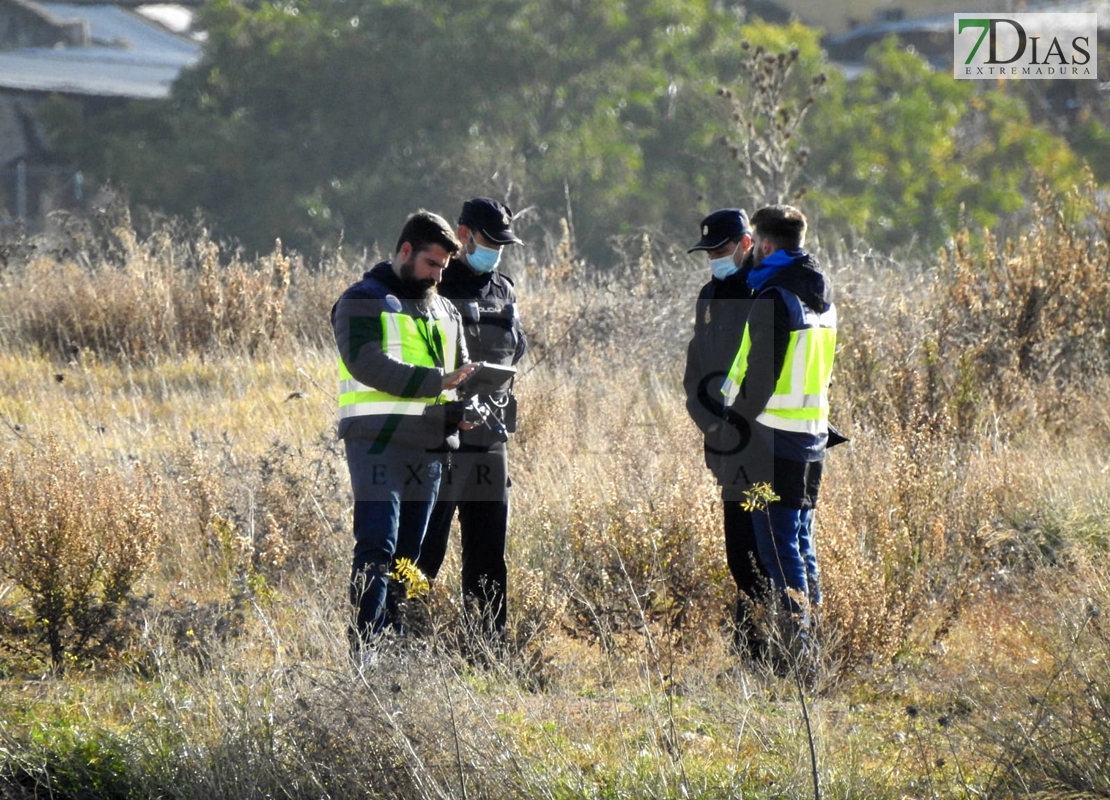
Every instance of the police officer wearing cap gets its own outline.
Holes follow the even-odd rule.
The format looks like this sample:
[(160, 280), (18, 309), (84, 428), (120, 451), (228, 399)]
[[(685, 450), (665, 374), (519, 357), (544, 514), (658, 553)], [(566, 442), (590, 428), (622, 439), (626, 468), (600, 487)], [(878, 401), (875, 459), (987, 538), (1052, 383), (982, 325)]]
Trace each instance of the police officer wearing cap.
[[(418, 566), (430, 580), (436, 579), (445, 556), (452, 522), (457, 510), (461, 535), (462, 585), (468, 621), (482, 634), (500, 638), (505, 629), (507, 606), (507, 570), (505, 556), (509, 517), (509, 487), (506, 436), (515, 430), (516, 406), (511, 383), (491, 395), (479, 395), (476, 400), (490, 414), (490, 420), (460, 434), (460, 448), (451, 455), (422, 546)], [(458, 222), (457, 235), (464, 249), (449, 262), (437, 291), (452, 302), (462, 314), (467, 349), (472, 360), (514, 366), (526, 352), (527, 340), (518, 314), (513, 281), (497, 269), (504, 246), (524, 243), (512, 231), (513, 212), (501, 202), (482, 197), (465, 201)]]
[(746, 279), (751, 267), (752, 230), (745, 210), (726, 207), (710, 214), (701, 221), (701, 238), (688, 252), (705, 251), (712, 275), (697, 297), (694, 333), (687, 350), (684, 383), (687, 411), (703, 435), (705, 461), (721, 488), (727, 564), (739, 591), (735, 611), (734, 645), (741, 654), (755, 658), (761, 656), (766, 648), (751, 619), (754, 608), (766, 586), (766, 574), (760, 567), (751, 515), (740, 507), (753, 482), (751, 428), (724, 408), (719, 391), (739, 346), (753, 298)]

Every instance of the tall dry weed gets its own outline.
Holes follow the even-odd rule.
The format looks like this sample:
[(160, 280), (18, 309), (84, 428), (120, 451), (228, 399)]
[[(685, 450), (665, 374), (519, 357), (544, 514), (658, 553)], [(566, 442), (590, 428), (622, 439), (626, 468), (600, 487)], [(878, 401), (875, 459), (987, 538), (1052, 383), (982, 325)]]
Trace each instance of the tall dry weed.
[(1083, 225), (1070, 218), (1067, 204), (1044, 191), (1033, 209), (1033, 226), (1021, 236), (998, 243), (987, 231), (977, 242), (965, 231), (957, 236), (938, 272), (940, 294), (936, 320), (938, 357), (957, 393), (975, 399), (974, 421), (965, 411), (961, 433), (973, 435), (972, 424), (989, 425), (1007, 436), (1020, 435), (1024, 428), (1067, 423), (1060, 411), (1060, 398), (1110, 370), (1110, 251), (1106, 237), (1107, 211), (1077, 191), (1071, 202), (1091, 208), (1095, 225)]
[(1059, 460), (1068, 438), (1080, 435), (1106, 441), (1107, 415), (1089, 400), (1110, 365), (1110, 293), (1105, 226), (1077, 224), (1065, 205), (1043, 195), (1030, 232), (1000, 244), (988, 233), (961, 232), (939, 265), (904, 269), (898, 276), (878, 277), (848, 260), (833, 267), (847, 279), (838, 299), (842, 324), (833, 391), (833, 419), (854, 435), (854, 445), (831, 453), (818, 517), (830, 617), (850, 662), (885, 660), (902, 649), (941, 643), (960, 614), (981, 599), (980, 592), (999, 568), (1037, 569), (1046, 543), (1035, 520), (1053, 514), (1046, 505), (1028, 511), (1029, 499), (1051, 493), (1051, 471), (1038, 476), (1025, 472), (1026, 451), (1050, 451)]

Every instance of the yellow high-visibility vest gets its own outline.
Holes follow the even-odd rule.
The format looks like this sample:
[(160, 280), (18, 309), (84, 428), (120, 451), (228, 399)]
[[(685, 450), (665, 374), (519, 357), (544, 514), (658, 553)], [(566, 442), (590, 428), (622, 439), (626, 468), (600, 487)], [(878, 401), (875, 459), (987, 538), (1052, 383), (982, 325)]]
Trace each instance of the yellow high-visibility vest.
[[(455, 325), (445, 325), (441, 319), (426, 320), (400, 313), (384, 312), (380, 316), (382, 331), (382, 350), (391, 357), (408, 365), (427, 367), (438, 367), (433, 342), (443, 342), (442, 367), (447, 374), (456, 368), (457, 341)], [(339, 380), (339, 416), (340, 420), (358, 416), (389, 415), (422, 416), (427, 406), (455, 399), (454, 391), (446, 391), (434, 398), (398, 397), (366, 385), (354, 378), (340, 356), (338, 360)]]
[[(783, 365), (773, 392), (764, 409), (756, 418), (763, 425), (779, 430), (817, 435), (827, 432), (829, 407), (828, 392), (835, 352), (837, 321), (835, 307), (831, 306), (824, 313), (819, 313), (800, 303), (802, 313), (802, 328), (791, 331)], [(739, 349), (721, 389), (726, 408), (735, 402), (748, 369), (748, 359), (751, 346), (750, 323), (745, 326)]]

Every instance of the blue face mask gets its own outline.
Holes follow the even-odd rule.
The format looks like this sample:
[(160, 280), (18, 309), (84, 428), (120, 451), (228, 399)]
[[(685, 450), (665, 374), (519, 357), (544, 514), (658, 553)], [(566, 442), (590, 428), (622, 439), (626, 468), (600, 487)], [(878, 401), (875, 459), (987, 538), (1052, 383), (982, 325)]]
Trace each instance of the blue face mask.
[(467, 260), (471, 268), (479, 273), (488, 273), (494, 270), (499, 262), (501, 252), (500, 248), (489, 248), (475, 242), (475, 252), (467, 254)]
[(733, 256), (731, 255), (709, 260), (710, 265), (714, 279), (722, 280), (736, 273), (739, 270), (733, 262)]

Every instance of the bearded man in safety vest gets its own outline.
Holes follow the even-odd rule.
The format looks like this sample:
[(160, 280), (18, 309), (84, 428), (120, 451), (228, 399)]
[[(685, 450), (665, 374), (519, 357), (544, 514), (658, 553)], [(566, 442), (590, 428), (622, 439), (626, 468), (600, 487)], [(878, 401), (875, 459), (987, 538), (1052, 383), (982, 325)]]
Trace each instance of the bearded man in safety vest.
[(813, 524), (829, 434), (829, 386), (835, 350), (837, 318), (828, 278), (818, 270), (815, 260), (803, 249), (807, 223), (800, 210), (783, 204), (763, 207), (750, 218), (754, 229), (752, 269), (747, 278), (754, 298), (736, 357), (721, 389), (725, 406), (750, 424), (753, 450), (764, 455), (751, 462), (751, 483), (768, 482), (777, 498), (752, 515), (760, 560), (789, 615), (788, 646), (806, 642), (811, 609), (822, 602)]
[(350, 599), (358, 614), (351, 632), (353, 653), (369, 656), (374, 648), (366, 648), (387, 627), (400, 631), (398, 604), (405, 587), (391, 576), (401, 558), (415, 564), (441, 479), (444, 442), (457, 444), (463, 404), (455, 399), (453, 391), (477, 366), (468, 362), (461, 317), (453, 305), (435, 292), (449, 259), (462, 248), (450, 226), (441, 216), (422, 210), (409, 216), (399, 236), (393, 260), (379, 263), (343, 293), (334, 306), (331, 315), (339, 357), (339, 437), (344, 440), (354, 499), (353, 526), (355, 543), (350, 583)]

